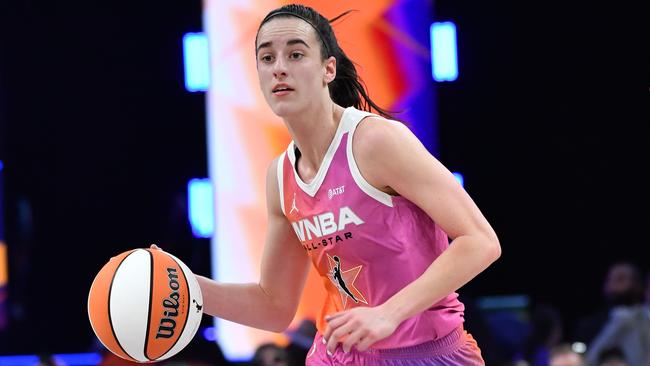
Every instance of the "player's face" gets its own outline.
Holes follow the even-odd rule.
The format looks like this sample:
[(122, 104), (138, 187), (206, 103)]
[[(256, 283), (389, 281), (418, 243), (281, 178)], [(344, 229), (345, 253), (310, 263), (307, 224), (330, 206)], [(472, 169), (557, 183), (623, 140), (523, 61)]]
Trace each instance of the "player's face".
[(257, 52), (257, 69), (261, 89), (267, 102), (276, 115), (283, 117), (302, 112), (313, 103), (319, 103), (324, 91), (327, 87), (325, 62), (321, 59), (320, 42), (315, 31), (307, 22), (295, 17), (271, 19), (263, 25), (259, 31), (256, 48)]
[(609, 271), (606, 279), (604, 288), (606, 296), (613, 296), (627, 292), (634, 288), (636, 284), (635, 281), (634, 269), (630, 266), (625, 264), (620, 264), (612, 267)]
[(556, 355), (550, 362), (550, 366), (583, 366), (584, 364), (581, 358), (577, 354), (571, 353), (565, 353), (567, 354)]

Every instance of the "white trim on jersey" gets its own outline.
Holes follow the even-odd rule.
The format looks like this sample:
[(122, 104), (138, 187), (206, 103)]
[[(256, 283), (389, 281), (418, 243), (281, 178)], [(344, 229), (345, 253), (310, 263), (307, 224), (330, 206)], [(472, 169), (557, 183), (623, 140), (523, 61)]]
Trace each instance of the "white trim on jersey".
[(277, 177), (278, 181), (279, 193), (280, 202), (282, 213), (286, 215), (284, 204), (284, 200), (283, 179), (283, 167), (285, 155), (284, 151), (278, 159), (277, 166)]
[(298, 174), (296, 165), (295, 148), (294, 141), (291, 141), (287, 150), (288, 156), (291, 163), (295, 178), (298, 185), (305, 193), (312, 197), (314, 197), (323, 182), (332, 160), (341, 142), (342, 136), (345, 131), (344, 127), (346, 118), (348, 118), (350, 108), (347, 108), (343, 113), (340, 121), (334, 136), (314, 179), (308, 184), (303, 181)]
[(349, 129), (346, 149), (346, 153), (349, 167), (353, 178), (359, 188), (368, 195), (386, 206), (393, 207), (392, 196), (380, 190), (368, 183), (362, 175), (357, 165), (353, 155), (352, 145), (354, 134), (358, 125), (366, 117), (371, 116), (375, 116), (377, 115), (362, 111), (356, 111), (360, 116), (357, 115)]

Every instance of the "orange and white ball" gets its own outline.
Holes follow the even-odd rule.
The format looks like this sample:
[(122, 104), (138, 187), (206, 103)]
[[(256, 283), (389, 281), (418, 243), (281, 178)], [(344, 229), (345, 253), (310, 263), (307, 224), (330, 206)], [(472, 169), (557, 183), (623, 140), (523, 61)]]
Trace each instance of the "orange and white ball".
[(202, 295), (196, 278), (187, 266), (173, 255), (157, 249), (136, 249), (114, 256), (99, 272), (92, 283), (88, 300), (88, 313), (93, 330), (104, 346), (113, 353), (127, 360), (139, 362), (150, 362), (164, 360), (178, 353), (192, 340), (198, 329), (202, 318)]

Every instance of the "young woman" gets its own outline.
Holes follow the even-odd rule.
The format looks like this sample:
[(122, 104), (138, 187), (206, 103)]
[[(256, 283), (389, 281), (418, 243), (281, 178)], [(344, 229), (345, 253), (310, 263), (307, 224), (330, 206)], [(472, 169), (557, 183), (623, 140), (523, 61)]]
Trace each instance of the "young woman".
[[(204, 299), (204, 311), (208, 314), (253, 327), (278, 332), (283, 331), (293, 320), (311, 261), (322, 278), (328, 295), (317, 323), (318, 333), (306, 361), (309, 365), (354, 364), (482, 365), (483, 361), (475, 341), (463, 329), (463, 307), (455, 291), (481, 272), (500, 256), (500, 244), (494, 231), (471, 199), (445, 167), (433, 157), (403, 124), (384, 118), (390, 116), (369, 99), (357, 75), (354, 65), (339, 46), (328, 20), (311, 8), (299, 5), (288, 5), (272, 11), (263, 19), (257, 34), (255, 49), (260, 87), (271, 109), (282, 118), (293, 139), (285, 152), (271, 163), (267, 175), (268, 226), (259, 283), (226, 285), (198, 275)], [(369, 113), (372, 107), (379, 115)]]

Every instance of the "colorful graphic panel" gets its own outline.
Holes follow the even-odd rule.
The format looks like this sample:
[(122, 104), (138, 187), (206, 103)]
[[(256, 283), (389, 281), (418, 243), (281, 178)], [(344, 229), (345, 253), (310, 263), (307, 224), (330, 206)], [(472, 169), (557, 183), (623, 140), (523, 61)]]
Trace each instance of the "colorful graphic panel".
[[(257, 0), (204, 0), (204, 31), (207, 35), (210, 52), (210, 87), (207, 93), (208, 104), (209, 174), (214, 185), (215, 229), (212, 245), (213, 278), (227, 282), (257, 282), (265, 236), (266, 216), (265, 183), (266, 170), (271, 161), (286, 148), (291, 139), (282, 121), (272, 113), (259, 89), (255, 60), (254, 41), (260, 22), (268, 12), (288, 2)], [(358, 65), (358, 72), (364, 80), (374, 101), (385, 108), (404, 111), (396, 117), (409, 125), (431, 151), (435, 152), (433, 100), (429, 43), (429, 29), (431, 22), (431, 1), (391, 1), (373, 0), (352, 2), (332, 0), (328, 1), (302, 1), (330, 19), (350, 9), (358, 10), (333, 25), (341, 47)], [(225, 321), (217, 320), (217, 339), (228, 359), (248, 359), (260, 343), (281, 340), (277, 334), (259, 331)], [(315, 318), (325, 295), (320, 278), (311, 272), (294, 324), (305, 318)]]

